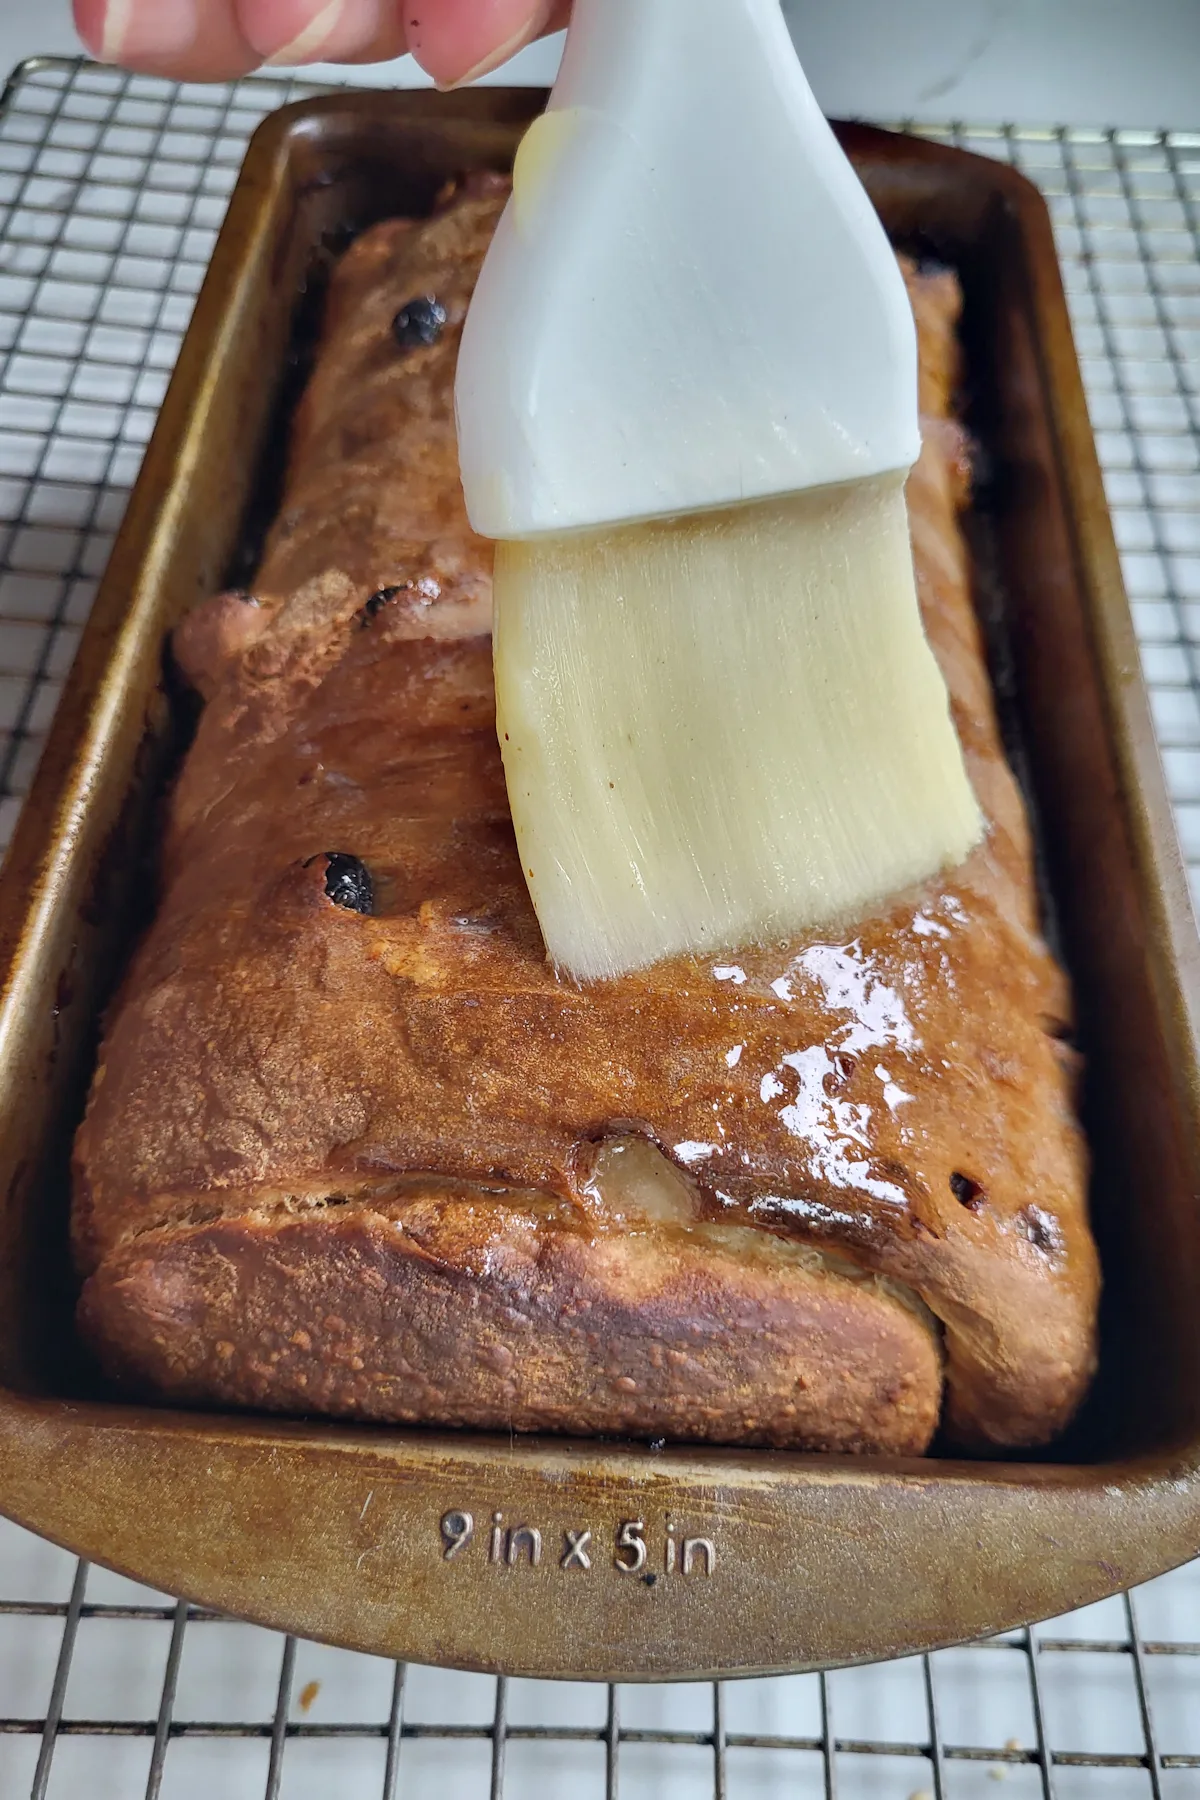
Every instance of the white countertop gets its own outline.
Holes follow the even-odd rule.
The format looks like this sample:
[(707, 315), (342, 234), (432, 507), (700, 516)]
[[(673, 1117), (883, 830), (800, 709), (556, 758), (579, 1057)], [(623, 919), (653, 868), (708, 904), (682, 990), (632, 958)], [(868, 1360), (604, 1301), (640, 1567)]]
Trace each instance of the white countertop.
[[(1200, 128), (1200, 0), (908, 0), (785, 0), (798, 44), (818, 97), (828, 112), (883, 120), (911, 118)], [(0, 0), (0, 72), (32, 54), (78, 52), (68, 0)], [(558, 39), (532, 48), (493, 80), (541, 83), (551, 76), (557, 61)], [(317, 79), (411, 84), (425, 80), (407, 58), (396, 64), (355, 71), (316, 66)]]

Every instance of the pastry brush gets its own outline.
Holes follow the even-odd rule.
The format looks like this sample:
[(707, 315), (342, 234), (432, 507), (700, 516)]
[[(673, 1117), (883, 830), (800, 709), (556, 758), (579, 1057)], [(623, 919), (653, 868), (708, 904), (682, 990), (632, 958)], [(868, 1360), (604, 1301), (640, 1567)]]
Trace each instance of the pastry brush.
[(776, 0), (577, 0), (557, 84), (517, 153), (512, 196), (490, 247), (465, 325), (455, 389), (463, 486), (473, 528), (496, 541), (494, 648), (498, 729), (522, 865), (551, 960), (579, 980), (612, 976), (677, 953), (726, 951), (839, 921), (965, 857), (982, 830), (939, 671), (920, 624), (904, 493), (905, 476), (919, 452), (916, 333), (903, 279), (876, 214), (810, 92)]

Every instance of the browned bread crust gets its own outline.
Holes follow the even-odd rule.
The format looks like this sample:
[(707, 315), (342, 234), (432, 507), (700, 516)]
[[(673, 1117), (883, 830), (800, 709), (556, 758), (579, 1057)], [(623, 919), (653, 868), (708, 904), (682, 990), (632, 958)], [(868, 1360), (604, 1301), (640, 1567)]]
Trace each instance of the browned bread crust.
[(84, 1318), (107, 1366), (183, 1402), (225, 1399), (240, 1405), (379, 1420), (805, 1446), (838, 1451), (923, 1449), (937, 1423), (941, 1351), (927, 1315), (882, 1282), (746, 1226), (591, 1232), (540, 1196), (425, 1185), (400, 1196), (387, 1191), (299, 1216), (282, 1205), (196, 1227), (168, 1226), (128, 1244), (89, 1284)]
[[(504, 192), (487, 182), (459, 193), (428, 223), (381, 225), (355, 244), (335, 273), (322, 346), (294, 431), (286, 494), (252, 599), (225, 597), (197, 610), (177, 634), (177, 655), (208, 701), (171, 807), (161, 908), (113, 1010), (79, 1147), (74, 1231), (85, 1280), (80, 1323), (111, 1375), (166, 1398), (368, 1418), (909, 1452), (925, 1448), (939, 1416), (960, 1443), (1012, 1447), (1044, 1442), (1070, 1417), (1091, 1373), (1098, 1269), (1086, 1219), (1084, 1150), (1072, 1108), (1066, 984), (1038, 936), (1026, 817), (1001, 751), (956, 513), (967, 497), (962, 440), (952, 421), (958, 291), (952, 276), (908, 274), (919, 323), (925, 450), (909, 487), (921, 603), (990, 832), (967, 866), (843, 934), (746, 951), (721, 963), (676, 958), (640, 975), (579, 989), (549, 972), (515, 852), (494, 731), (488, 640), (489, 554), (462, 514), (453, 432), (452, 377), (461, 318)], [(666, 1207), (623, 1198), (596, 1171), (632, 1132), (645, 1168), (676, 1169)], [(435, 293), (449, 317), (435, 345), (400, 349), (390, 323), (405, 300)], [(375, 888), (369, 915), (331, 902), (326, 851), (360, 858)]]

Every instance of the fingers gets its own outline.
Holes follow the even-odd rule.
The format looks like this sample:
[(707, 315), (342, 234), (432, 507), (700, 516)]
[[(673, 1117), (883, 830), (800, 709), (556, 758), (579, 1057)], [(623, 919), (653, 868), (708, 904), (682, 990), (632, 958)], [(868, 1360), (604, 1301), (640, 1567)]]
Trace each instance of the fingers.
[(293, 66), (316, 62), (390, 60), (408, 49), (440, 86), (457, 86), (497, 67), (536, 37), (567, 23), (569, 0), (73, 0), (77, 31), (94, 56), (138, 71), (193, 81), (232, 81), (264, 63)]
[(245, 37), (269, 63), (295, 65), (315, 61), (385, 61), (410, 49), (419, 63), (442, 86), (458, 85), (496, 67), (540, 34), (566, 23), (570, 0), (235, 0), (238, 20)]
[(384, 60), (401, 55), (406, 47), (400, 0), (73, 0), (77, 31), (91, 52), (102, 61), (119, 63), (134, 70), (194, 81), (234, 80), (265, 63), (300, 64), (317, 61)]
[(120, 64), (139, 72), (192, 81), (234, 80), (256, 68), (262, 59), (241, 32), (232, 0), (73, 0), (76, 28), (90, 52), (101, 61)]
[(570, 9), (569, 0), (402, 0), (408, 46), (419, 63), (441, 87), (458, 86), (493, 70), (537, 37), (566, 24)]
[(235, 0), (238, 18), (245, 36), (268, 64), (295, 66), (317, 61), (328, 62), (388, 60), (403, 54), (407, 46), (403, 15), (408, 3), (400, 0)]

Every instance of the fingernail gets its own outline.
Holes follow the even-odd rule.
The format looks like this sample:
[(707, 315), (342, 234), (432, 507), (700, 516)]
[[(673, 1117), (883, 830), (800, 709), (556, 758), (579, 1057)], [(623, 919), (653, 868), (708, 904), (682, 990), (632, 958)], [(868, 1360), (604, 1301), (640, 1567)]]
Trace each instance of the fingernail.
[(198, 35), (198, 10), (195, 0), (117, 0), (106, 0), (96, 52), (101, 62), (112, 63), (127, 59), (178, 55), (191, 49)]
[(542, 29), (547, 12), (547, 8), (539, 8), (528, 22), (507, 40), (467, 72), (450, 82), (435, 81), (435, 86), (442, 92), (454, 91), (475, 81), (503, 64), (533, 41)]
[(265, 58), (265, 67), (294, 66), (318, 60), (331, 60), (365, 46), (369, 33), (363, 44), (340, 42), (343, 34), (339, 28), (344, 24), (348, 10), (347, 0), (327, 0), (302, 30), (288, 43)]

